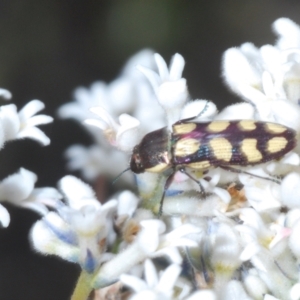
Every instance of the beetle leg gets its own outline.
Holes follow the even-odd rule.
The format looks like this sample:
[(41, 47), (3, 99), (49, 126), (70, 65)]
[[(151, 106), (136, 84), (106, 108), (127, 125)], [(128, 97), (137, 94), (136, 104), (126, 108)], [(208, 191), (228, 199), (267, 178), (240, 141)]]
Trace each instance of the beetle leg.
[(170, 174), (165, 183), (163, 193), (161, 198), (159, 210), (158, 214), (159, 218), (162, 214), (163, 212), (163, 204), (166, 192), (170, 186), (173, 180), (174, 176), (176, 172), (175, 168), (171, 174)]
[(205, 191), (203, 187), (200, 182), (186, 171), (185, 168), (181, 167), (183, 168), (179, 168), (179, 171), (182, 173), (186, 175), (192, 180), (197, 183), (200, 189), (201, 195), (202, 196), (204, 197), (205, 195)]
[(180, 124), (194, 120), (195, 118), (199, 118), (203, 113), (205, 113), (208, 107), (208, 105), (210, 101), (208, 100), (207, 100), (203, 109), (196, 115), (195, 116), (184, 119), (182, 119), (176, 122), (175, 124)]
[(259, 178), (266, 180), (268, 180), (274, 182), (278, 184), (280, 184), (280, 180), (278, 180), (274, 178), (270, 178), (257, 175), (250, 173), (249, 172), (238, 169), (232, 168), (234, 167), (224, 166), (217, 166), (227, 171), (234, 172), (240, 174), (245, 174)]

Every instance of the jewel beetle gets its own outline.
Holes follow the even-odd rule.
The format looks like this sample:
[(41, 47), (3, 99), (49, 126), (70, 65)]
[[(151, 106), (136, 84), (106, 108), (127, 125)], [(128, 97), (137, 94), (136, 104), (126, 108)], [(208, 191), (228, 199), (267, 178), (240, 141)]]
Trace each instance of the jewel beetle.
[(184, 173), (199, 184), (203, 193), (203, 189), (198, 181), (186, 172), (186, 168), (203, 171), (213, 167), (219, 167), (231, 171), (235, 171), (240, 172), (233, 166), (249, 166), (279, 159), (294, 148), (296, 145), (296, 132), (292, 129), (277, 123), (266, 122), (251, 120), (235, 120), (233, 121), (221, 120), (200, 123), (191, 121), (191, 119), (177, 121), (172, 127), (172, 132), (169, 132), (166, 127), (149, 133), (143, 138), (139, 144), (134, 147), (130, 162), (130, 169), (137, 174), (145, 172), (150, 172), (159, 173), (169, 169), (173, 170), (167, 180), (164, 189), (164, 193), (161, 200), (159, 213), (162, 214), (162, 208), (164, 195), (171, 183), (176, 170)]

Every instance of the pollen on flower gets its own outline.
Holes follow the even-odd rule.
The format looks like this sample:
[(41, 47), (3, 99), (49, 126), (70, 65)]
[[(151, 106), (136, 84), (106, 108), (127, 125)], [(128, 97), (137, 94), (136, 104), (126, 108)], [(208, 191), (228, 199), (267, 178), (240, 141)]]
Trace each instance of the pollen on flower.
[(141, 228), (140, 226), (135, 220), (131, 219), (125, 224), (122, 230), (122, 236), (124, 240), (126, 243), (130, 243), (133, 242)]
[(228, 210), (230, 211), (234, 211), (235, 209), (244, 207), (247, 201), (247, 199), (245, 195), (245, 190), (242, 188), (238, 187), (236, 183), (231, 183), (227, 188), (227, 190), (229, 193), (231, 197), (231, 200), (229, 204)]
[(217, 273), (225, 275), (231, 275), (234, 270), (235, 270), (235, 266), (233, 264), (233, 266), (228, 264), (224, 264), (221, 262), (214, 265), (214, 271)]
[(272, 236), (265, 236), (258, 240), (260, 244), (264, 247), (268, 249), (274, 238), (274, 236), (270, 235)]

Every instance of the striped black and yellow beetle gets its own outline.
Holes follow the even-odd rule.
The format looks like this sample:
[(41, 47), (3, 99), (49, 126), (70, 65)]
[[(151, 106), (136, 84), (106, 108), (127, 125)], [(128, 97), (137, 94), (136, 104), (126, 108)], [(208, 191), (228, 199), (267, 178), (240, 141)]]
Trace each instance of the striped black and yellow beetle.
[[(231, 166), (248, 166), (262, 163), (273, 160), (277, 160), (290, 151), (296, 146), (296, 131), (280, 124), (250, 120), (243, 120), (227, 121), (223, 120), (200, 123), (191, 122), (192, 119), (185, 120), (181, 120), (172, 125), (172, 133), (168, 133), (167, 127), (148, 133), (134, 149), (131, 157), (130, 168), (134, 173), (152, 172), (159, 173), (171, 168), (174, 170), (167, 180), (165, 185), (164, 192), (168, 189), (172, 181), (174, 174), (178, 170), (188, 175), (192, 180), (197, 181), (203, 193), (203, 189), (199, 182), (185, 171), (185, 168), (204, 171), (213, 167), (219, 167), (231, 171), (240, 172)], [(160, 205), (160, 215), (161, 213), (164, 194)]]

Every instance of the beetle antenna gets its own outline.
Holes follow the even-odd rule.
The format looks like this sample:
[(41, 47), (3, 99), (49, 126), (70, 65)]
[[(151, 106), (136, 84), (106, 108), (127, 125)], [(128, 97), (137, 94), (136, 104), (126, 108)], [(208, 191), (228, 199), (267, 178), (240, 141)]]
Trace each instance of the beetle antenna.
[(210, 101), (208, 100), (207, 100), (205, 105), (203, 109), (195, 118), (197, 117), (197, 118), (204, 114), (207, 110), (208, 109), (208, 105)]
[(116, 181), (126, 172), (130, 170), (130, 167), (129, 167), (124, 170), (118, 175), (117, 176), (112, 182), (112, 185), (115, 184)]

